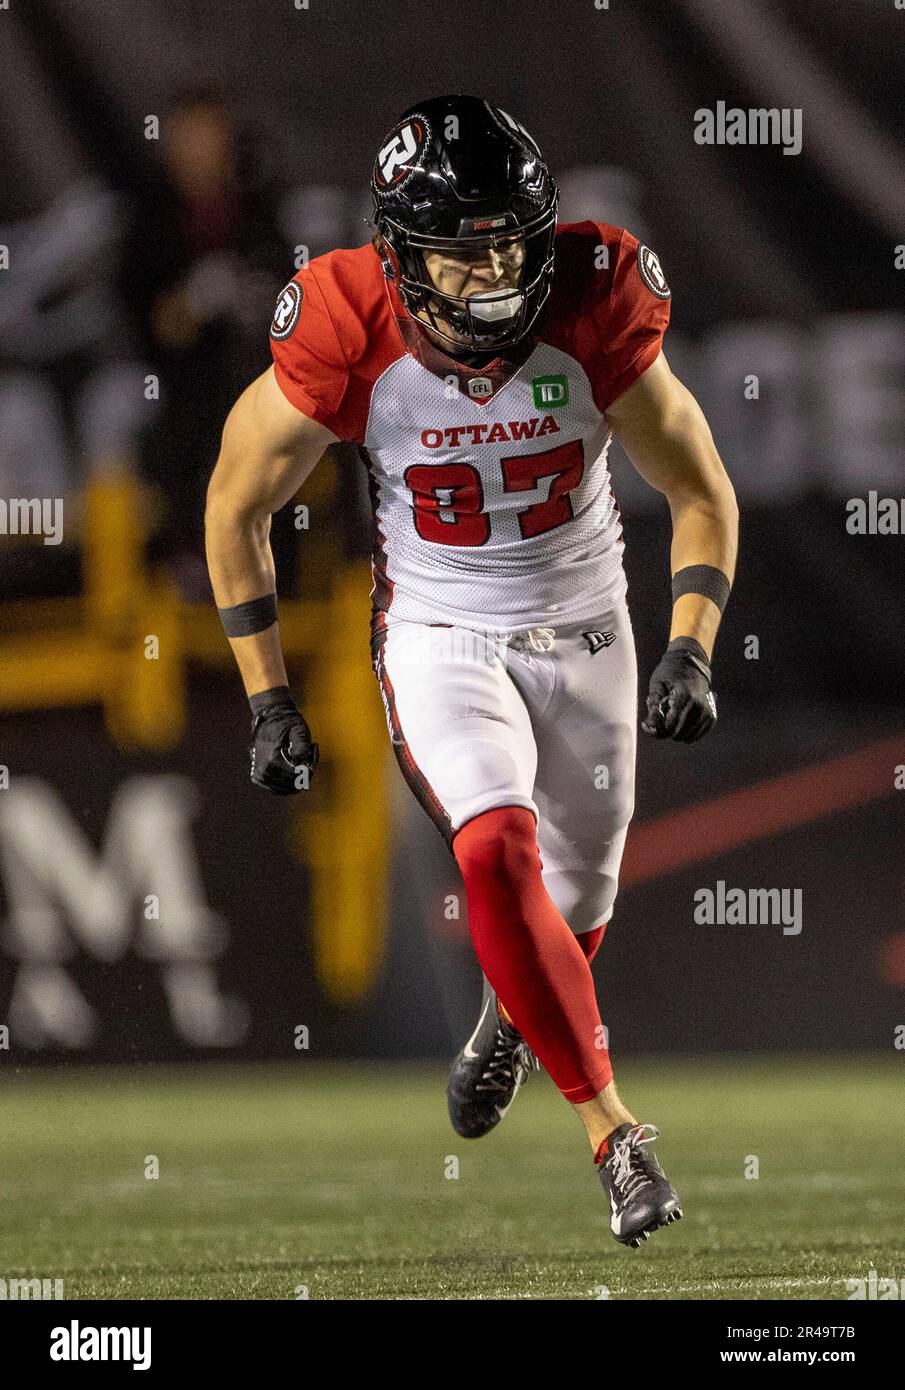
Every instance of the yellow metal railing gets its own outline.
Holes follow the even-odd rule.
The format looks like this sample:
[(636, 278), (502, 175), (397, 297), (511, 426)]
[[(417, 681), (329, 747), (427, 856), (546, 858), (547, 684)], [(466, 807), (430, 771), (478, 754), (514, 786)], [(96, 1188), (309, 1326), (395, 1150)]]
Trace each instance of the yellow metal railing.
[[(111, 739), (121, 748), (163, 751), (176, 747), (185, 730), (189, 662), (233, 670), (233, 658), (213, 605), (184, 603), (167, 573), (144, 564), (146, 494), (133, 475), (100, 476), (89, 484), (83, 498), (83, 594), (77, 599), (39, 600), (0, 606), (0, 711), (11, 712), (100, 703)], [(327, 597), (317, 600), (280, 600), (280, 631), (287, 664), (304, 668), (307, 713), (321, 747), (323, 762), (316, 779), (316, 809), (307, 809), (305, 796), (292, 803), (289, 848), (310, 866), (311, 916), (318, 976), (326, 992), (338, 1002), (361, 1001), (375, 980), (384, 945), (387, 862), (385, 730), (381, 702), (368, 662), (369, 569), (365, 563), (339, 565)]]

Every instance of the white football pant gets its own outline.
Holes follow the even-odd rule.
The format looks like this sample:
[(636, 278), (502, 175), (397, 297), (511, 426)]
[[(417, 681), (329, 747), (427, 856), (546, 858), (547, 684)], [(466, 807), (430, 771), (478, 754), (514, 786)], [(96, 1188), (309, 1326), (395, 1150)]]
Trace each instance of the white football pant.
[(453, 836), (466, 822), (491, 809), (509, 805), (523, 806), (535, 814), (545, 887), (573, 932), (581, 934), (609, 921), (615, 902), (620, 861), (633, 808), (637, 710), (637, 671), (633, 635), (625, 600), (593, 622), (514, 633), (497, 633), (412, 622), (382, 613), (375, 617), (372, 648), (394, 750), (410, 787), (451, 846)]

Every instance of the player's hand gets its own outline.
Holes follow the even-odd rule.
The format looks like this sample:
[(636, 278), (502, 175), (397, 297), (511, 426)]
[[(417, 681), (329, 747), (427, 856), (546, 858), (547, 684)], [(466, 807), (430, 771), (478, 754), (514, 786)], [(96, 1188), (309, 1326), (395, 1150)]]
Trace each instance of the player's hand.
[(683, 742), (694, 742), (710, 730), (717, 718), (716, 703), (711, 687), (711, 667), (702, 649), (695, 643), (695, 649), (679, 645), (682, 639), (674, 639), (676, 647), (671, 644), (651, 676), (647, 698), (647, 715), (641, 726), (646, 734), (659, 738), (669, 738)]
[(288, 693), (254, 712), (252, 724), (252, 743), (250, 747), (252, 782), (278, 795), (290, 795), (307, 788), (318, 762), (319, 752), (317, 743), (313, 742), (308, 725)]

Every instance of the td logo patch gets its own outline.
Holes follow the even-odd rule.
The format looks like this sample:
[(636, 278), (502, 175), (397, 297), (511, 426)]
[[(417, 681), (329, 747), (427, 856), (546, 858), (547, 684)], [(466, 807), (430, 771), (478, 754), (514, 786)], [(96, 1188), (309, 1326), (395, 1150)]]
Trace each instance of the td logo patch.
[(297, 281), (292, 280), (285, 287), (278, 298), (269, 335), (276, 340), (282, 340), (289, 337), (295, 328), (299, 315), (303, 292)]
[(546, 410), (552, 407), (557, 407), (567, 405), (569, 399), (568, 378), (563, 375), (551, 375), (532, 379), (533, 402), (536, 409)]
[(663, 300), (671, 298), (671, 292), (664, 275), (658, 258), (648, 246), (640, 245), (638, 252), (638, 267), (641, 278), (654, 295)]

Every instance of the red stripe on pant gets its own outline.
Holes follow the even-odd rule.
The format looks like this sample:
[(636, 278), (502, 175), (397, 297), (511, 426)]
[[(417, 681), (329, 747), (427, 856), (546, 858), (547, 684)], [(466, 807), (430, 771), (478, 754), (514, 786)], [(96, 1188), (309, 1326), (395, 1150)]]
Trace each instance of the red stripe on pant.
[(452, 852), (452, 825), (449, 815), (412, 756), (408, 743), (403, 733), (397, 712), (395, 692), (385, 665), (383, 647), (386, 637), (385, 624), (379, 627), (374, 625), (372, 629), (372, 664), (383, 698), (392, 745), (399, 767), (409, 787), (422, 807), (437, 827), (443, 837), (448, 849)]
[(612, 1081), (612, 1068), (599, 1015), (589, 959), (544, 887), (533, 814), (524, 807), (505, 806), (487, 812), (466, 823), (453, 839), (453, 849), (466, 886), (470, 935), (481, 967), (515, 1024), (564, 1096), (573, 1104), (591, 1100)]
[(598, 927), (577, 936), (577, 940), (589, 964), (594, 958), (601, 944), (608, 923), (604, 923)]

